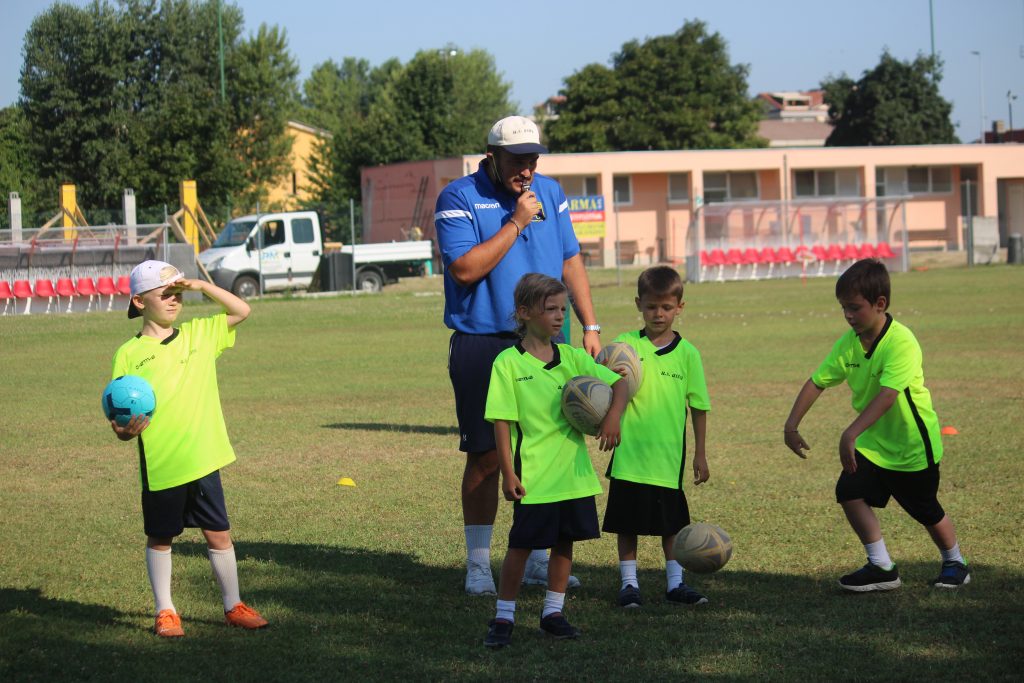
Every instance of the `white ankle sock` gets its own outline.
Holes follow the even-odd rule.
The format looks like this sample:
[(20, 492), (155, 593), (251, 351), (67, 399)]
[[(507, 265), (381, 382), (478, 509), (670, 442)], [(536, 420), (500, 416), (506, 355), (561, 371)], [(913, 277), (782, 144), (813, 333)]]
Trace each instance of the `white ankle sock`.
[(958, 543), (955, 543), (953, 547), (947, 550), (940, 550), (943, 562), (950, 561), (955, 561), (964, 563), (964, 559), (961, 553), (960, 548)]
[(466, 525), (464, 527), (467, 551), (467, 557), (468, 561), (489, 567), (490, 563), (490, 546), (493, 529), (493, 525)]
[(515, 619), (516, 600), (508, 601), (498, 599), (496, 602), (496, 612), (495, 619), (502, 619), (514, 623)]
[(176, 611), (171, 598), (172, 550), (161, 551), (146, 547), (146, 560), (147, 570), (153, 592), (155, 604), (155, 610), (157, 614), (166, 609)]
[(554, 592), (549, 590), (550, 591), (546, 591), (542, 614), (542, 618), (549, 616), (551, 614), (562, 612), (565, 598), (565, 593)]
[(673, 590), (684, 583), (684, 575), (682, 566), (674, 559), (672, 560), (666, 560), (666, 583), (668, 592)]
[(878, 541), (864, 545), (868, 561), (872, 564), (884, 570), (892, 569), (893, 563), (889, 555), (883, 538)]
[(227, 549), (219, 550), (208, 548), (208, 555), (214, 575), (221, 590), (225, 613), (229, 611), (240, 602), (239, 585), (237, 574), (237, 566), (235, 552), (233, 546)]
[(624, 589), (628, 584), (638, 588), (639, 586), (637, 575), (637, 560), (627, 560), (619, 562), (621, 581), (620, 589)]

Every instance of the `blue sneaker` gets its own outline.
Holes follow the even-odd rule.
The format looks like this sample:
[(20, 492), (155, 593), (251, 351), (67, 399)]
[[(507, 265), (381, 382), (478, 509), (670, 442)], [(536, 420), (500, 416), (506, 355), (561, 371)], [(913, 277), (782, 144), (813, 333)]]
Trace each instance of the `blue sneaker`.
[(540, 619), (540, 630), (556, 639), (573, 639), (577, 638), (579, 634), (579, 630), (570, 624), (561, 613), (554, 613)]
[(854, 592), (885, 591), (896, 589), (902, 584), (895, 563), (888, 571), (869, 562), (860, 569), (844, 576), (839, 579), (839, 584), (843, 589)]
[(506, 621), (493, 619), (488, 623), (488, 630), (484, 642), (485, 647), (492, 648), (500, 648), (506, 646), (511, 645), (511, 637), (514, 627), (514, 623)]
[(706, 597), (684, 583), (671, 590), (666, 593), (666, 601), (676, 604), (680, 604), (692, 606), (707, 604), (709, 601)]
[(618, 600), (619, 606), (625, 608), (638, 608), (642, 606), (641, 594), (638, 587), (629, 584), (619, 591)]
[(932, 582), (933, 587), (948, 589), (955, 589), (970, 582), (970, 574), (968, 569), (966, 563), (953, 560), (943, 562), (940, 575)]

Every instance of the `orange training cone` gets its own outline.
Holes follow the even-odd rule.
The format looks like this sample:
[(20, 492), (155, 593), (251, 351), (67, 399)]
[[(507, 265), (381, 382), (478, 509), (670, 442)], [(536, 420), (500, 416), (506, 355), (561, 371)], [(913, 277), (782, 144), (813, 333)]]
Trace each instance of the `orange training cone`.
[(953, 426), (948, 425), (941, 428), (941, 435), (958, 435), (959, 433), (957, 429)]

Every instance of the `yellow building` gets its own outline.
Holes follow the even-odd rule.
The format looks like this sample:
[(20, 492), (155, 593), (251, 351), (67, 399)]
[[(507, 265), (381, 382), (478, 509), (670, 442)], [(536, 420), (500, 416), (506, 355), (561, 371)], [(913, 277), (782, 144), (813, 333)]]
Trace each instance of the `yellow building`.
[(292, 138), (291, 161), (291, 169), (269, 193), (268, 206), (281, 210), (295, 210), (301, 207), (299, 203), (310, 198), (310, 169), (312, 156), (319, 142), (332, 138), (332, 134), (328, 131), (296, 121), (289, 120), (286, 128), (288, 135)]

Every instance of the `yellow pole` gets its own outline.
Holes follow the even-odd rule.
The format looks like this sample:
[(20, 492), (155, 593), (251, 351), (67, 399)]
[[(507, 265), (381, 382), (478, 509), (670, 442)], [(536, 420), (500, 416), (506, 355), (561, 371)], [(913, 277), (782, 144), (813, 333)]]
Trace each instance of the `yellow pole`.
[(199, 227), (195, 218), (197, 214), (198, 203), (196, 181), (192, 180), (182, 180), (180, 186), (180, 202), (183, 209), (186, 209), (182, 218), (183, 227), (186, 238), (194, 247), (195, 253), (199, 253)]
[(76, 227), (74, 217), (78, 214), (78, 210), (76, 198), (76, 188), (75, 184), (65, 183), (60, 186), (59, 204), (61, 211), (61, 224), (64, 229), (64, 240), (74, 240), (75, 234), (74, 228)]

